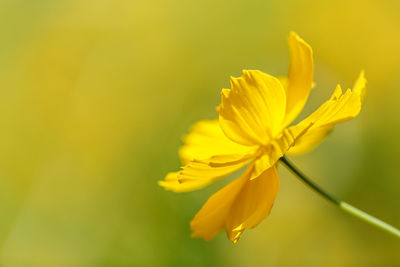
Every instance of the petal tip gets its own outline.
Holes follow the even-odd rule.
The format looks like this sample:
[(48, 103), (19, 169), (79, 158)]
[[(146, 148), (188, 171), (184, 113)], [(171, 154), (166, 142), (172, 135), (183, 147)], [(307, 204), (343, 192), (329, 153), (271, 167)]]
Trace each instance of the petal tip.
[(358, 77), (353, 86), (353, 91), (358, 94), (359, 94), (361, 98), (361, 102), (363, 102), (364, 98), (365, 98), (366, 88), (367, 81), (365, 77), (365, 73), (364, 69), (362, 69)]
[(290, 31), (289, 34), (289, 38), (295, 38), (299, 37), (297, 33), (294, 31)]
[(290, 31), (288, 38), (290, 40), (302, 41), (304, 42), (302, 38), (294, 31)]
[(237, 244), (241, 236), (245, 229), (243, 226), (243, 224), (240, 224), (240, 225), (229, 232), (227, 232), (228, 238), (233, 244)]
[(159, 180), (161, 181), (157, 181), (157, 184), (165, 190), (168, 191), (174, 191), (172, 187), (171, 188), (171, 184), (164, 180)]

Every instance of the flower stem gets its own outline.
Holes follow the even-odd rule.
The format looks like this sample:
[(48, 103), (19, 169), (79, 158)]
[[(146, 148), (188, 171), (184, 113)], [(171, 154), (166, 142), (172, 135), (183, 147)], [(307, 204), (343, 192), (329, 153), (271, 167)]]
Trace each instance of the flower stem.
[(399, 238), (400, 238), (400, 230), (375, 217), (374, 217), (363, 211), (329, 194), (316, 184), (307, 176), (301, 171), (291, 162), (284, 155), (280, 160), (285, 166), (289, 168), (291, 172), (292, 172), (301, 180), (310, 187), (316, 192), (329, 201), (337, 206), (344, 211), (358, 218), (391, 234)]

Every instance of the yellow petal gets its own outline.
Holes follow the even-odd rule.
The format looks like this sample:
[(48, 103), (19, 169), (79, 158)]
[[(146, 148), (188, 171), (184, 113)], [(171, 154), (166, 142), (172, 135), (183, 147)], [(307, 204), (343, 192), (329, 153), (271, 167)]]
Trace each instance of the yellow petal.
[(210, 197), (198, 213), (194, 217), (190, 224), (192, 231), (192, 237), (197, 237), (202, 238), (206, 240), (210, 240), (215, 237), (215, 235), (225, 228), (226, 221), (230, 211), (230, 209), (236, 197), (242, 189), (244, 185), (248, 180), (251, 169), (249, 168), (241, 177), (235, 180), (226, 186)]
[[(280, 82), (284, 88), (287, 95), (288, 85), (288, 78), (285, 76), (276, 76), (276, 77)], [(314, 80), (312, 83), (311, 89), (312, 89), (316, 86), (316, 82)]]
[(248, 157), (244, 157), (238, 161), (234, 157), (231, 162), (218, 163), (210, 162), (212, 163), (198, 162), (191, 162), (183, 167), (181, 171), (177, 173), (179, 182), (183, 184), (191, 182), (196, 183), (199, 181), (207, 180), (208, 179), (212, 181), (216, 179), (227, 175), (237, 170), (247, 164), (251, 158), (250, 156)]
[(286, 98), (284, 89), (277, 78), (258, 71), (248, 71), (244, 70), (241, 78), (231, 78), (231, 90), (227, 89), (222, 89), (222, 99), (219, 111), (219, 119), (221, 127), (226, 136), (235, 142), (247, 146), (251, 146), (264, 144), (268, 144), (282, 129), (282, 125), (286, 108)]
[(291, 123), (299, 114), (302, 110), (308, 98), (311, 89), (313, 85), (313, 55), (311, 47), (295, 33), (291, 32), (288, 39), (290, 54), (290, 63), (289, 67), (286, 91), (287, 104), (285, 120), (285, 126)]
[(308, 131), (300, 138), (296, 142), (294, 146), (288, 151), (288, 154), (298, 154), (306, 152), (313, 148), (323, 140), (332, 130), (335, 124), (346, 121), (355, 117), (359, 114), (365, 93), (366, 80), (364, 76), (364, 72), (361, 72), (352, 90), (348, 89), (343, 95), (340, 85), (336, 87), (330, 99), (321, 105), (315, 112), (298, 124), (289, 128), (293, 130), (300, 130), (308, 125), (312, 124)]
[(363, 102), (365, 95), (366, 91), (365, 88), (367, 81), (365, 77), (365, 75), (364, 70), (362, 70), (358, 78), (354, 84), (353, 87), (353, 92), (354, 92), (360, 95), (361, 99), (361, 102)]
[(240, 192), (237, 196), (231, 208), (226, 224), (226, 228), (229, 238), (232, 242), (236, 243), (245, 229), (250, 229), (256, 227), (262, 220), (268, 216), (271, 210), (279, 189), (279, 178), (275, 166), (273, 166), (265, 171), (256, 179), (247, 181)]
[(247, 164), (250, 160), (256, 156), (257, 147), (252, 147), (240, 145), (232, 141), (225, 136), (219, 126), (218, 120), (201, 121), (193, 125), (189, 134), (184, 137), (184, 145), (180, 150), (180, 154), (182, 161), (185, 165), (181, 171), (169, 173), (166, 177), (164, 181), (160, 181), (159, 185), (170, 191), (183, 192), (195, 190), (205, 187), (216, 180), (237, 170)]
[(289, 149), (288, 154), (292, 155), (296, 155), (305, 153), (317, 146), (318, 144), (322, 142), (325, 137), (331, 132), (332, 132), (334, 126), (330, 125), (327, 125), (329, 126), (314, 128), (309, 130), (303, 137), (304, 138), (299, 138), (295, 143), (293, 147)]
[[(194, 124), (191, 128), (189, 134), (186, 135), (183, 140), (184, 144), (179, 151), (180, 158), (183, 164), (187, 164), (191, 161), (196, 160), (205, 160), (217, 155), (243, 155), (255, 150), (256, 148), (240, 145), (227, 138), (221, 129), (218, 120), (204, 120)], [(214, 161), (217, 161), (216, 157)]]
[(200, 189), (225, 176), (239, 169), (248, 163), (252, 159), (251, 155), (245, 156), (239, 159), (235, 154), (231, 158), (227, 155), (223, 157), (226, 162), (199, 162), (193, 161), (184, 166), (181, 171), (167, 174), (164, 181), (159, 181), (159, 185), (168, 190), (176, 192), (185, 192)]
[(186, 192), (190, 191), (195, 190), (199, 187), (205, 186), (209, 184), (209, 180), (203, 180), (204, 184), (200, 184), (201, 182), (202, 181), (198, 181), (196, 184), (192, 183), (180, 183), (178, 180), (178, 172), (169, 172), (163, 181), (159, 181), (158, 184), (168, 190), (170, 190), (176, 192)]
[(191, 227), (193, 231), (192, 237), (199, 237), (209, 241), (211, 239), (224, 228), (226, 230), (229, 238), (232, 242), (236, 243), (242, 232), (247, 228), (253, 228), (265, 218), (269, 213), (277, 194), (279, 186), (279, 181), (275, 166), (261, 174), (257, 179), (249, 180), (252, 170), (251, 166), (243, 176), (239, 178), (223, 188), (211, 197), (209, 199), (191, 222)]

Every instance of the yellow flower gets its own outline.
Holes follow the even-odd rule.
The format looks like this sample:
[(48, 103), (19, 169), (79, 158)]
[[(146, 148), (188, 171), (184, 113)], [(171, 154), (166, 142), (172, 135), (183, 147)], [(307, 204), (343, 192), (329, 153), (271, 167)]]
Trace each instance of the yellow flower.
[(221, 103), (218, 108), (219, 120), (201, 121), (192, 126), (189, 134), (184, 137), (184, 144), (179, 153), (184, 165), (180, 171), (169, 173), (159, 184), (165, 188), (177, 192), (183, 192), (199, 189), (248, 164), (248, 168), (242, 176), (232, 182), (210, 197), (191, 222), (192, 236), (209, 240), (225, 228), (230, 240), (235, 244), (245, 229), (254, 228), (269, 214), (279, 189), (279, 180), (276, 168), (277, 161), (285, 154), (297, 154), (307, 152), (323, 140), (336, 124), (353, 118), (359, 114), (365, 92), (366, 81), (362, 71), (353, 88), (343, 93), (339, 84), (330, 98), (313, 113), (298, 124), (289, 126), (303, 109), (313, 84), (313, 60), (311, 47), (292, 31), (289, 36), (290, 64), (287, 78), (277, 78), (257, 70), (244, 70), (240, 78), (231, 78), (231, 89), (222, 89)]

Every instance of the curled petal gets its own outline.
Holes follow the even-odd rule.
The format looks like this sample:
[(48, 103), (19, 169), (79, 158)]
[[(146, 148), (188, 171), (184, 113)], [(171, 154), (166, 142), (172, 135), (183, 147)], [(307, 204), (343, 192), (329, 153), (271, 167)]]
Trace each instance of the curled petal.
[(206, 240), (210, 240), (216, 236), (219, 232), (225, 228), (226, 221), (230, 211), (232, 205), (237, 196), (240, 192), (247, 181), (248, 180), (249, 170), (241, 177), (235, 180), (226, 186), (210, 197), (198, 213), (194, 217), (190, 224), (192, 231), (192, 237), (202, 238)]
[(257, 179), (251, 180), (249, 179), (253, 170), (252, 165), (244, 175), (226, 186), (212, 196), (195, 216), (191, 223), (191, 227), (193, 231), (192, 237), (199, 237), (208, 240), (212, 239), (217, 233), (224, 229), (226, 230), (229, 238), (232, 242), (236, 243), (245, 229), (253, 228), (257, 225), (269, 214), (277, 194), (279, 187), (279, 179), (276, 170), (274, 166), (262, 173)]
[(287, 153), (300, 154), (309, 151), (322, 141), (332, 130), (337, 123), (343, 122), (351, 119), (357, 116), (360, 112), (365, 93), (366, 80), (364, 76), (364, 72), (361, 72), (352, 89), (348, 89), (344, 94), (342, 91), (340, 85), (336, 87), (330, 99), (324, 103), (312, 114), (298, 124), (289, 128), (289, 129), (299, 131), (308, 125), (312, 124), (308, 131), (300, 138), (296, 142), (294, 146)]
[(285, 121), (285, 126), (291, 123), (299, 114), (302, 110), (308, 98), (311, 89), (313, 85), (313, 55), (311, 47), (295, 33), (291, 32), (288, 38), (288, 41), (290, 53), (290, 62), (287, 81), (286, 79), (286, 93), (287, 103)]
[(279, 190), (279, 178), (275, 166), (273, 166), (265, 171), (256, 179), (247, 181), (233, 203), (225, 226), (230, 240), (235, 243), (236, 243), (245, 229), (250, 229), (255, 227), (265, 218), (269, 215)]
[(277, 78), (258, 71), (248, 71), (244, 70), (241, 78), (231, 78), (231, 89), (222, 89), (222, 100), (219, 109), (219, 119), (221, 127), (226, 136), (236, 143), (247, 146), (264, 145), (269, 143), (282, 129), (282, 125), (286, 108), (286, 98), (284, 89)]

